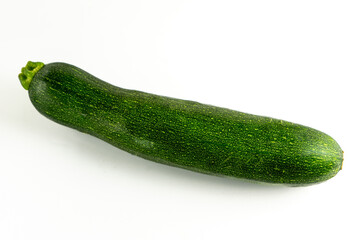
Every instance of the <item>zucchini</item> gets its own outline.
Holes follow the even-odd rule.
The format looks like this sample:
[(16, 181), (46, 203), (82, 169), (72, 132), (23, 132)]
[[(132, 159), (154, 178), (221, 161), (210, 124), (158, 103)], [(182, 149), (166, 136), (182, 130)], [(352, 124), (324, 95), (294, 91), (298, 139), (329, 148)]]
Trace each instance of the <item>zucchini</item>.
[(326, 134), (312, 128), (268, 117), (254, 115), (191, 101), (177, 99), (116, 87), (101, 80), (79, 68), (65, 63), (54, 63), (46, 64), (29, 61), (18, 77), (24, 88), (28, 90), (30, 99), (35, 108), (46, 117), (58, 123), (94, 136), (130, 153), (156, 162), (207, 174), (232, 177), (270, 183), (292, 185), (304, 185), (322, 182), (335, 176), (342, 167), (343, 152), (335, 140)]

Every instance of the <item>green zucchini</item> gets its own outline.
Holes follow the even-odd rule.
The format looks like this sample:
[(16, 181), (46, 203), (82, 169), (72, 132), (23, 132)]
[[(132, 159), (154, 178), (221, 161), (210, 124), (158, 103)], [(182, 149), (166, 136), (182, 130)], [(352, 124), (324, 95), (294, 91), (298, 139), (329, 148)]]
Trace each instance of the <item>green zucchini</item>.
[(191, 101), (177, 99), (116, 87), (99, 79), (79, 68), (65, 63), (55, 63), (45, 64), (38, 62), (29, 62), (19, 75), (20, 82), (28, 91), (31, 102), (41, 114), (58, 123), (94, 136), (130, 153), (156, 162), (207, 174), (232, 177), (263, 182), (291, 185), (304, 185), (322, 182), (335, 176), (342, 167), (343, 152), (335, 140), (326, 134), (312, 128), (268, 117), (254, 115)]

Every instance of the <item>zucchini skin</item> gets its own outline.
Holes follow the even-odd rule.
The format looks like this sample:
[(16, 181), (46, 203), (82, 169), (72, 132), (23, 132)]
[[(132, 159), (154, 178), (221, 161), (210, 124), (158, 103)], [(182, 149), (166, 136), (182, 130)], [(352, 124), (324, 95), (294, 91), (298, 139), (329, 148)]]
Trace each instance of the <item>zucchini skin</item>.
[(35, 108), (46, 117), (58, 123), (94, 136), (130, 153), (152, 161), (212, 175), (225, 176), (270, 183), (276, 183), (300, 186), (322, 182), (335, 176), (341, 168), (343, 160), (343, 152), (335, 140), (326, 134), (312, 128), (268, 117), (254, 115), (191, 101), (176, 99), (117, 87), (103, 81), (77, 67), (64, 63), (50, 63), (43, 66), (35, 73), (28, 87), (29, 97)]

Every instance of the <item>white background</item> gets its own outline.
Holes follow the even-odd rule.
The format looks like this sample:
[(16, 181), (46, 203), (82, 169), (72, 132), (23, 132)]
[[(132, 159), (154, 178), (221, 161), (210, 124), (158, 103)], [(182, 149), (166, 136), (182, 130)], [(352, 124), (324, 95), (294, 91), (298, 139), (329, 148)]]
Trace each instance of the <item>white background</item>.
[[(360, 239), (359, 226), (359, 185), (360, 181), (359, 146), (359, 87), (357, 83), (360, 77), (360, 1), (323, 1), (315, 0), (291, 1), (165, 0), (99, 1), (95, 0), (69, 1), (13, 0), (0, 3), (0, 145), (0, 239), (8, 240), (79, 239), (297, 239)], [(250, 113), (269, 116), (307, 125), (325, 132), (337, 140), (345, 152), (344, 168), (337, 176), (322, 184), (297, 188), (250, 183), (242, 181), (204, 175), (158, 164), (132, 156), (101, 141), (50, 121), (36, 111), (16, 76), (29, 59), (46, 63), (61, 61), (75, 65), (117, 86), (220, 106)]]

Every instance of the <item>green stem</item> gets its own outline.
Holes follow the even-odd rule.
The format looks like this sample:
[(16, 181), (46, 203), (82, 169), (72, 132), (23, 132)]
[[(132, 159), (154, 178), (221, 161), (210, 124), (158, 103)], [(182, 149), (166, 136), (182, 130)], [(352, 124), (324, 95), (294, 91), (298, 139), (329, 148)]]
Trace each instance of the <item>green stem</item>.
[(34, 62), (28, 61), (28, 62), (25, 67), (24, 66), (21, 70), (21, 72), (18, 76), (19, 79), (23, 87), (27, 90), (28, 90), (30, 84), (34, 76), (44, 65), (44, 63), (40, 62)]

